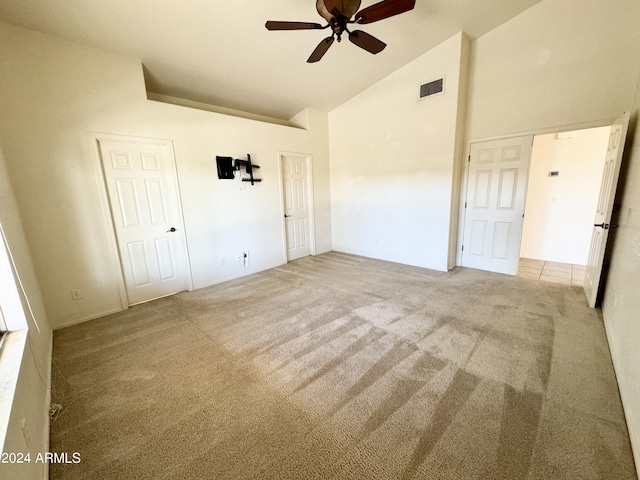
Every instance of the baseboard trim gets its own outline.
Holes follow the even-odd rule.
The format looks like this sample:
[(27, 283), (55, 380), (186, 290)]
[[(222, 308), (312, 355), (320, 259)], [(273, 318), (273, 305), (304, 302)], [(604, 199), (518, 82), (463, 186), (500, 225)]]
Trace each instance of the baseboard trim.
[(77, 318), (66, 321), (57, 325), (52, 329), (55, 331), (64, 328), (82, 323), (124, 311), (125, 310), (120, 307), (103, 312), (95, 314), (85, 317)]
[(602, 315), (604, 327), (613, 365), (619, 392), (624, 412), (628, 430), (633, 455), (636, 468), (636, 472), (640, 480), (640, 439), (638, 436), (640, 432), (636, 432), (630, 419), (631, 408), (627, 407), (631, 404), (628, 402), (627, 392), (631, 390), (627, 388), (622, 376), (619, 373), (619, 363), (618, 354), (615, 346), (612, 340), (606, 317), (602, 309)]
[[(47, 379), (49, 387), (46, 390), (45, 398), (46, 416), (44, 436), (45, 434), (44, 443), (46, 446), (46, 451), (50, 451), (50, 443), (51, 421), (49, 410), (51, 403), (52, 372), (53, 362), (53, 335), (50, 335), (49, 349), (47, 357), (48, 362), (47, 371), (48, 375)], [(49, 463), (45, 461), (43, 473), (43, 480), (49, 480)]]

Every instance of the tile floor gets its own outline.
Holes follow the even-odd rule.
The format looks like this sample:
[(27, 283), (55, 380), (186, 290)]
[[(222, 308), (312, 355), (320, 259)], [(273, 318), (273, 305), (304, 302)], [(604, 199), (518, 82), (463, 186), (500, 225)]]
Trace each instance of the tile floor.
[(584, 279), (586, 266), (582, 265), (577, 265), (540, 260), (521, 258), (519, 262), (517, 276), (532, 279), (537, 279), (549, 282), (571, 285), (582, 286)]

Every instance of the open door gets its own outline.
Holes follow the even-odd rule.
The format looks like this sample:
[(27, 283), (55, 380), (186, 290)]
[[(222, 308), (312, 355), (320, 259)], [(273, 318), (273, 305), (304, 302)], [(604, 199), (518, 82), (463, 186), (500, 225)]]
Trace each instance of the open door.
[(584, 290), (590, 307), (594, 308), (597, 302), (604, 259), (614, 202), (620, 171), (630, 115), (626, 112), (612, 124), (599, 197), (595, 217), (591, 243), (584, 283)]
[(462, 252), (462, 266), (512, 275), (517, 273), (522, 232), (528, 174), (533, 142), (533, 135), (474, 143), (470, 147), (467, 194), (465, 204), (465, 217)]

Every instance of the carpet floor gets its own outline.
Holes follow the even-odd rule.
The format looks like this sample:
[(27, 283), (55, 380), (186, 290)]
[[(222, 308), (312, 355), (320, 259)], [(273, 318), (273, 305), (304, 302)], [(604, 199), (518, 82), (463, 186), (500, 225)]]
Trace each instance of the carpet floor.
[(637, 479), (624, 417), (600, 312), (588, 308), (581, 288), (461, 268), (444, 273), (334, 252), (293, 261), (283, 266), (208, 288), (179, 294), (130, 308), (126, 311), (55, 332), (52, 401), (63, 406), (51, 424), (51, 451), (80, 454), (80, 464), (51, 464), (51, 479), (546, 479)]

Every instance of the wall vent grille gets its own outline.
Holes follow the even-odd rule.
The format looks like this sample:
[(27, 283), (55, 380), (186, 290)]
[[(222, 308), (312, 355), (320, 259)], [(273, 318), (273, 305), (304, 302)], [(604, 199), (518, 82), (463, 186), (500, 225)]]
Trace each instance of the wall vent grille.
[(420, 88), (420, 99), (430, 96), (442, 93), (444, 92), (444, 77), (429, 82), (421, 85)]

